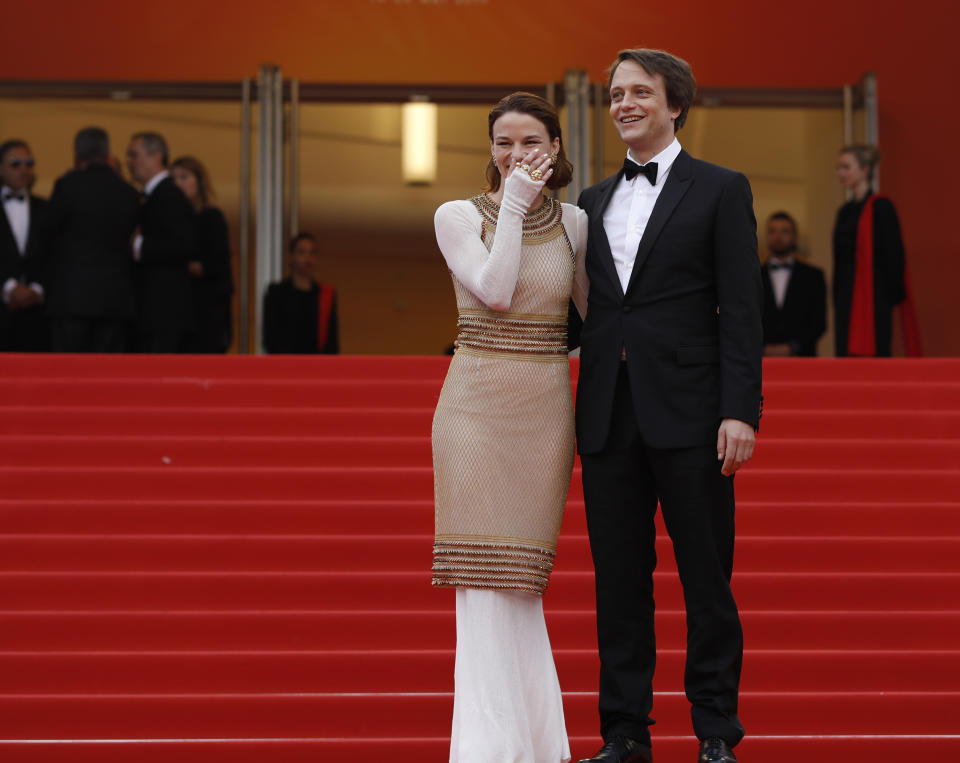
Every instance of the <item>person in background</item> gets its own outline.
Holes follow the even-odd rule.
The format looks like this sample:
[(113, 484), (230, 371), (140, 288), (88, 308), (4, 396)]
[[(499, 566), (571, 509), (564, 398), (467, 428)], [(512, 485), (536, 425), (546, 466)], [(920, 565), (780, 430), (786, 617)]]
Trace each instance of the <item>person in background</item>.
[(135, 269), (140, 318), (138, 351), (151, 353), (174, 353), (184, 350), (186, 337), (193, 328), (193, 320), (188, 265), (196, 250), (195, 211), (170, 176), (168, 169), (169, 154), (166, 142), (160, 134), (143, 131), (132, 136), (127, 152), (127, 163), (132, 179), (142, 187), (145, 198), (140, 215), (140, 234), (135, 238), (133, 255), (137, 264)]
[(761, 269), (764, 292), (763, 314), (764, 356), (817, 356), (817, 341), (826, 330), (826, 284), (823, 271), (819, 268), (797, 260), (797, 226), (793, 218), (786, 212), (778, 211), (767, 219), (766, 234), (767, 245), (770, 255)]
[(182, 156), (171, 164), (171, 173), (174, 181), (195, 210), (197, 251), (188, 264), (194, 311), (194, 330), (187, 338), (186, 351), (197, 353), (225, 353), (230, 345), (232, 334), (231, 299), (233, 292), (233, 279), (227, 222), (221, 210), (213, 205), (214, 192), (205, 166), (193, 156)]
[(853, 144), (841, 148), (836, 167), (838, 178), (852, 196), (838, 211), (833, 233), (835, 336), (836, 356), (890, 356), (892, 352), (892, 313), (894, 307), (903, 303), (904, 333), (908, 355), (920, 355), (919, 338), (908, 293), (904, 249), (898, 217), (893, 202), (873, 191), (874, 175), (881, 156), (874, 145)]
[(270, 284), (264, 300), (263, 342), (266, 352), (272, 354), (337, 354), (339, 350), (339, 336), (336, 291), (332, 285), (317, 282), (314, 276), (318, 255), (318, 240), (310, 233), (300, 233), (291, 240), (289, 247), (290, 276), (282, 282)]
[(124, 352), (129, 326), (136, 318), (136, 310), (131, 242), (138, 223), (140, 204), (138, 192), (116, 174), (109, 164), (109, 140), (106, 131), (98, 127), (80, 129), (74, 140), (75, 168), (56, 181), (45, 220), (46, 233), (51, 239), (51, 270), (48, 308), (51, 319), (54, 352)]
[(45, 260), (38, 222), (48, 204), (45, 200), (32, 194), (34, 159), (26, 142), (19, 140), (9, 140), (0, 145), (0, 199), (3, 203), (0, 218), (0, 285), (2, 289), (2, 305), (0, 309), (0, 351), (30, 352), (50, 350), (50, 331), (45, 309), (45, 292), (43, 287)]

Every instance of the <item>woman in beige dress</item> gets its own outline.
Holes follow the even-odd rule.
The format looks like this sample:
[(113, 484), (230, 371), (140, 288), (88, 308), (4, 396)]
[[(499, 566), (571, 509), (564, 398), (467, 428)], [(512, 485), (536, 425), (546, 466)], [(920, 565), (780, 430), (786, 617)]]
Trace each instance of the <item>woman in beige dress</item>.
[(543, 617), (542, 598), (552, 569), (574, 458), (574, 430), (567, 349), (567, 316), (571, 295), (581, 314), (585, 313), (587, 285), (583, 264), (588, 225), (584, 211), (544, 195), (544, 189), (560, 189), (570, 182), (573, 168), (565, 157), (557, 112), (546, 100), (527, 93), (515, 93), (501, 100), (488, 115), (491, 160), (487, 168), (488, 191), (468, 200), (447, 202), (436, 211), (436, 238), (451, 273), (458, 306), (458, 349), (449, 368), (432, 424), (436, 512), (433, 585), (456, 587), (457, 635), (454, 711), (450, 758), (451, 763), (559, 763), (570, 759), (559, 684)]

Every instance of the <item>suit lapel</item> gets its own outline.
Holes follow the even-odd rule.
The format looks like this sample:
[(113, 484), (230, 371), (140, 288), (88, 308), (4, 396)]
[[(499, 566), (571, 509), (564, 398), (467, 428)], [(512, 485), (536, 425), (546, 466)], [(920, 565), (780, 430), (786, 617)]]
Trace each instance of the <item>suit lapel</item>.
[(770, 270), (765, 264), (760, 270), (761, 279), (763, 282), (763, 304), (768, 305), (772, 305), (774, 310), (781, 310), (777, 305), (777, 298), (773, 291), (773, 280), (770, 276)]
[(604, 213), (622, 176), (622, 170), (606, 181), (606, 186), (599, 189), (600, 193), (599, 203), (589, 216), (590, 231), (588, 236), (594, 245), (593, 249), (595, 254), (600, 260), (620, 296), (623, 297), (623, 288), (612, 256), (612, 252), (603, 222)]
[(798, 276), (802, 278), (799, 274), (799, 263), (795, 260), (787, 284), (781, 309), (785, 314), (791, 306), (795, 298), (794, 291), (799, 288), (798, 281)]
[(656, 202), (640, 242), (628, 285), (627, 292), (632, 288), (638, 277), (639, 273), (653, 248), (664, 226), (692, 183), (692, 159), (683, 149), (673, 163), (663, 189)]

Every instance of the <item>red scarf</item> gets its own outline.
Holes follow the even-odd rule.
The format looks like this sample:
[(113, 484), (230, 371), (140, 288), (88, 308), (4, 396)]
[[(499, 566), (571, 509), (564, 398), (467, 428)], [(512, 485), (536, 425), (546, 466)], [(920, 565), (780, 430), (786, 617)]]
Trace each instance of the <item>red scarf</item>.
[[(876, 345), (874, 299), (874, 246), (873, 205), (875, 200), (882, 197), (873, 193), (866, 200), (858, 222), (855, 256), (855, 273), (848, 336), (847, 355), (870, 357), (876, 356)], [(922, 353), (920, 339), (907, 268), (905, 262), (903, 275), (905, 294), (905, 300), (900, 304), (906, 353), (910, 357), (920, 357)]]
[(319, 286), (318, 301), (318, 316), (317, 347), (318, 351), (322, 353), (326, 345), (329, 332), (333, 301), (335, 295), (335, 291), (333, 287), (321, 283)]

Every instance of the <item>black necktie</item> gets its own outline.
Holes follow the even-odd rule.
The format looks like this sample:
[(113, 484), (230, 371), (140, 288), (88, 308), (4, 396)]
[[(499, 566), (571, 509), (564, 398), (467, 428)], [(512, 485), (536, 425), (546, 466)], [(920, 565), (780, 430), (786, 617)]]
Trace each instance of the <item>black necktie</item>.
[(624, 160), (623, 169), (626, 179), (631, 180), (639, 174), (643, 174), (647, 178), (651, 185), (656, 185), (658, 166), (656, 162), (649, 162), (642, 166), (628, 158)]
[(788, 262), (782, 263), (774, 263), (772, 262), (768, 264), (768, 268), (771, 272), (779, 270), (792, 270), (793, 264)]
[(22, 202), (26, 201), (26, 194), (22, 192), (9, 191), (3, 195), (3, 201), (14, 200)]

